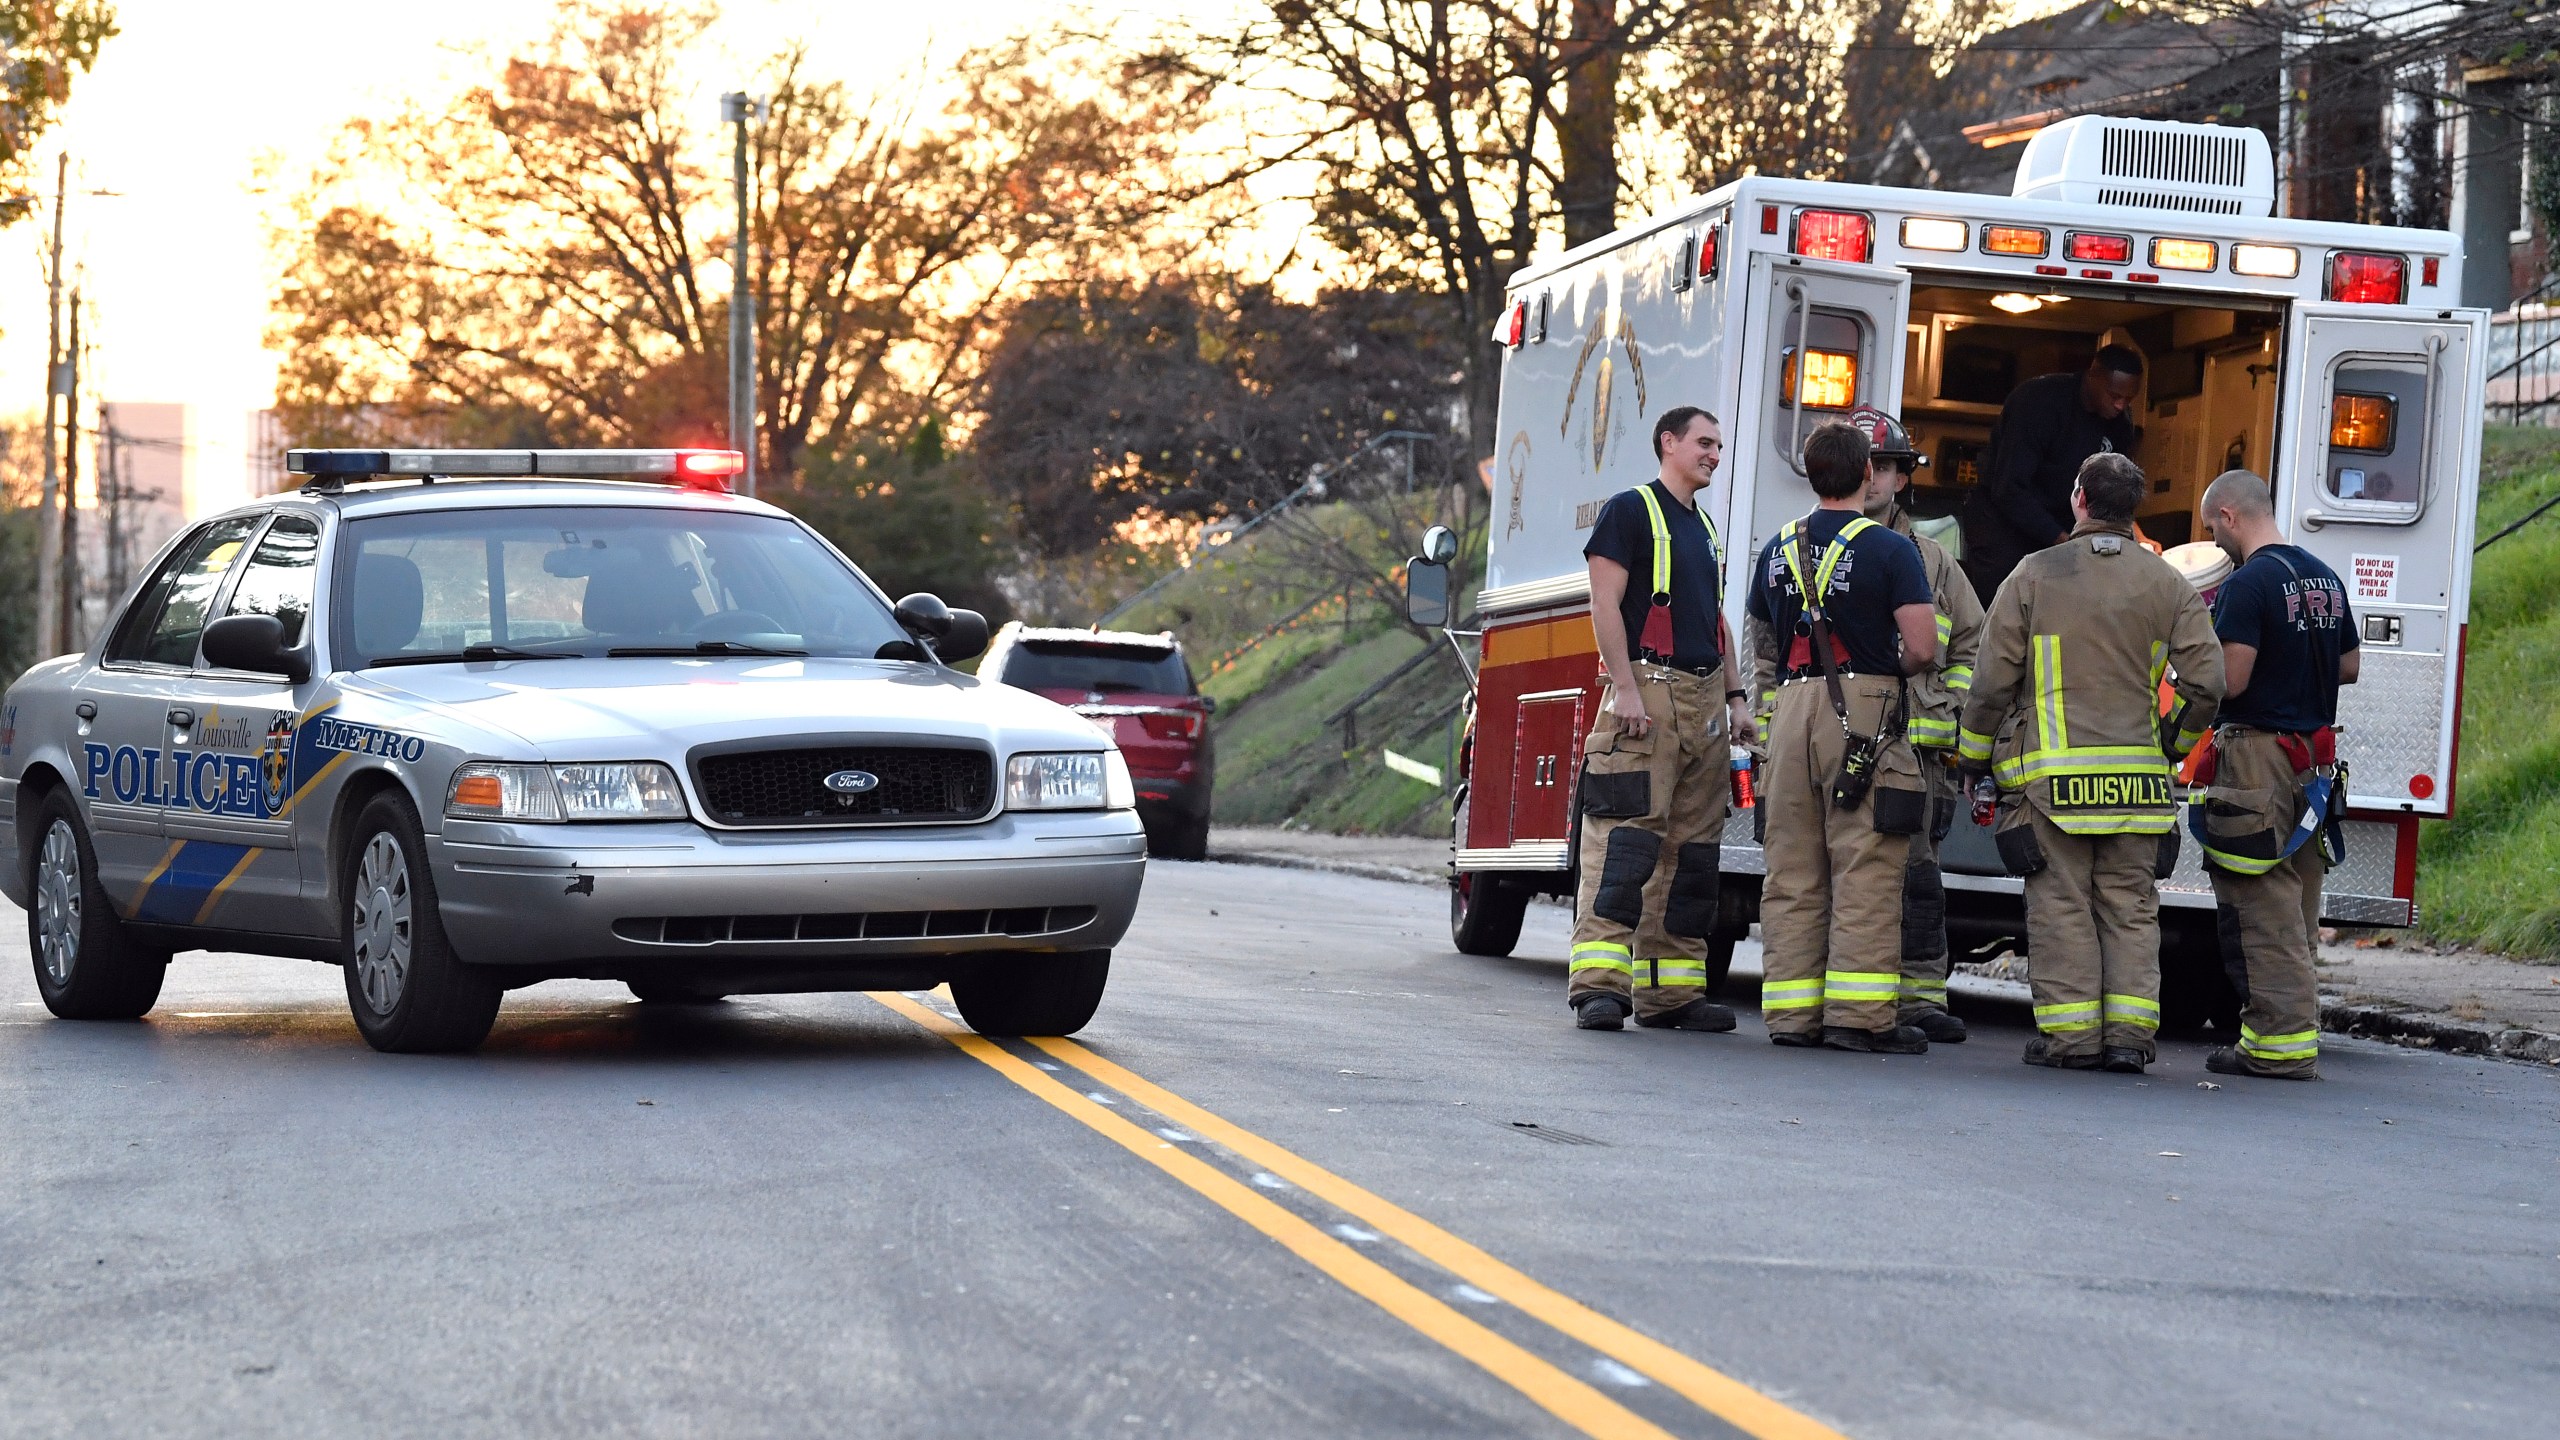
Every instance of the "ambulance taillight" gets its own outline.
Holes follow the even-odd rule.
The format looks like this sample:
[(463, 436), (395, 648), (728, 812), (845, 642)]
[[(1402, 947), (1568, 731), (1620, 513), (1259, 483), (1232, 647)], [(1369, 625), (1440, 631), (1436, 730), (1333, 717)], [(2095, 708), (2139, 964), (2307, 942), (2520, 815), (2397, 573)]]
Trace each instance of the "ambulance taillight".
[(2407, 265), (2402, 256), (2340, 251), (2331, 254), (2327, 299), (2341, 303), (2402, 304), (2406, 295)]
[(1873, 226), (1871, 218), (1864, 213), (1807, 208), (1796, 212), (1792, 249), (1794, 253), (1810, 257), (1866, 264), (1872, 253)]

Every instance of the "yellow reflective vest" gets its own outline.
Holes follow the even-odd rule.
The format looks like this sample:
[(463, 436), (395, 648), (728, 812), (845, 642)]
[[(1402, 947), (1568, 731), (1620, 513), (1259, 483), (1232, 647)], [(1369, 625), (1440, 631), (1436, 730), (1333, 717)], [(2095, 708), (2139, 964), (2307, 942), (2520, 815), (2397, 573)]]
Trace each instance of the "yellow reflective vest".
[(2173, 739), (2180, 755), (2201, 739), (2224, 692), (2223, 660), (2208, 611), (2190, 583), (2134, 539), (2129, 528), (2087, 520), (2063, 543), (2029, 556), (1999, 589), (1990, 609), (1959, 734), (1960, 759), (1991, 762), (2001, 788), (2020, 792), (2059, 829), (2072, 834), (2160, 834), (2173, 827), (2177, 784), (2164, 739), (2157, 694), (2166, 673), (2181, 700)]

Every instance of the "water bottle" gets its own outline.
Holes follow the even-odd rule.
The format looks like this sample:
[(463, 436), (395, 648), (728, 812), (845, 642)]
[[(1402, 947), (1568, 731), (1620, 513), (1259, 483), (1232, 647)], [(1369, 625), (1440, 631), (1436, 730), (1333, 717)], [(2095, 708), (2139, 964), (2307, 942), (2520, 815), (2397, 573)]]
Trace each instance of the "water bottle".
[(1995, 822), (1997, 815), (1998, 787), (1988, 774), (1976, 777), (1971, 792), (1973, 820), (1975, 824), (1988, 828)]
[(1756, 803), (1755, 760), (1748, 751), (1738, 749), (1732, 752), (1730, 767), (1732, 803), (1735, 809), (1753, 808)]

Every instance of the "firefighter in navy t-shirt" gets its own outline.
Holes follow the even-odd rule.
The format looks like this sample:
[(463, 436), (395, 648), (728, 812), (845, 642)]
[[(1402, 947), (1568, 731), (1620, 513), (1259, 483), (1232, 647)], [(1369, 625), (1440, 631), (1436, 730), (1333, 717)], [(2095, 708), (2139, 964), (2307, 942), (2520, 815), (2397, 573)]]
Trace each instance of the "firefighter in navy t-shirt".
[(1837, 420), (1817, 428), (1804, 444), (1804, 468), (1820, 503), (1812, 513), (1783, 527), (1758, 556), (1746, 608), (1771, 647), (1780, 683), (1768, 734), (1769, 760), (1758, 803), (1766, 807), (1763, 892), (1764, 1018), (1774, 1044), (1892, 1053), (1923, 1053), (1929, 1044), (1922, 1030), (1900, 1023), (1903, 903), (1911, 836), (1927, 824), (1928, 799), (1907, 732), (1912, 707), (1905, 678), (1931, 665), (1937, 653), (1936, 611), (1921, 556), (1911, 541), (1862, 513), (1872, 491), (1900, 480), (1876, 476), (1867, 434)]
[(1722, 618), (1721, 555), (1712, 524), (1697, 505), (1722, 457), (1721, 425), (1702, 408), (1683, 406), (1665, 412), (1653, 426), (1659, 477), (1607, 501), (1586, 544), (1595, 643), (1609, 689), (1585, 744), (1580, 789), (1580, 879), (1567, 997), (1581, 1029), (1618, 1030), (1630, 1012), (1646, 1028), (1717, 1032), (1735, 1029), (1732, 1011), (1707, 999), (1707, 941), (1718, 919), (1720, 843), (1728, 796), (1730, 735), (1749, 735), (1749, 713)]
[(2226, 970), (2246, 983), (2239, 1044), (2211, 1052), (2206, 1065), (2216, 1073), (2317, 1079), (2318, 1000), (2313, 968), (2324, 868), (2318, 829), (2345, 797), (2331, 793), (2336, 780), (2334, 730), (2338, 689), (2359, 675), (2358, 634), (2345, 587), (2325, 563), (2281, 539), (2266, 481), (2246, 470), (2219, 475), (2207, 489), (2200, 509), (2213, 538), (2239, 565), (2219, 589), (2213, 619), (2223, 647), (2229, 692), (2214, 733), (2213, 773), (2200, 828), (2216, 896)]

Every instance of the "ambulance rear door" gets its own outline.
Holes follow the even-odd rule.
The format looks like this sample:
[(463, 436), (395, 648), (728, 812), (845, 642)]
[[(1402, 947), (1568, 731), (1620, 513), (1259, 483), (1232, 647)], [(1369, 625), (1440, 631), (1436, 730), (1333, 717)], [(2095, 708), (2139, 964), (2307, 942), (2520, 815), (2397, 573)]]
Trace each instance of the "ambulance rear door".
[(1724, 527), (1729, 548), (1727, 596), (1740, 634), (1739, 616), (1756, 552), (1777, 528), (1813, 508), (1815, 498), (1801, 468), (1802, 441), (1815, 428), (1867, 403), (1899, 414), (1912, 278), (1896, 268), (1763, 252), (1752, 255), (1744, 328), (1746, 339), (1726, 462), (1736, 503), (1749, 496), (1749, 513), (1732, 515)]
[(2463, 625), (2466, 617), (2477, 493), (2487, 312), (2457, 309), (2422, 318), (2376, 316), (2368, 306), (2306, 302), (2291, 316), (2287, 366), (2288, 443), (2278, 459), (2277, 506), (2292, 540), (2330, 565), (2347, 585), (2362, 648), (2360, 681), (2341, 692), (2342, 755), (2352, 767), (2350, 804), (2355, 811), (2440, 816), (2450, 811)]

